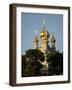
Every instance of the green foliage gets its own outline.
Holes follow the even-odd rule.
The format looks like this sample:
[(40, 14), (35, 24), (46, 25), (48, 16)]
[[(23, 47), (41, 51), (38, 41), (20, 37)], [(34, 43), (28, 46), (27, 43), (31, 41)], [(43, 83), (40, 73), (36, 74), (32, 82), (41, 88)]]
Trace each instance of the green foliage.
[(22, 56), (22, 77), (23, 77), (27, 76), (25, 77), (30, 76), (37, 76), (41, 75), (41, 71), (40, 70), (42, 69), (42, 65), (41, 64), (38, 60), (44, 61), (44, 60), (46, 56), (49, 66), (48, 71), (48, 75), (58, 75), (63, 74), (63, 54), (56, 51), (47, 51), (45, 54), (45, 55), (39, 50), (34, 49), (30, 49), (26, 51), (26, 55)]
[[(32, 49), (34, 50), (31, 49), (26, 51), (25, 59), (21, 60), (24, 61), (24, 65), (22, 62), (22, 76), (31, 76), (40, 75), (40, 70), (42, 67), (42, 66), (38, 60), (44, 60), (44, 58), (43, 53), (39, 50)], [(28, 57), (28, 61), (27, 59)], [(24, 68), (24, 66), (25, 66), (25, 67)]]
[(39, 60), (43, 61), (44, 59), (44, 55), (40, 50), (34, 49), (30, 49), (26, 51), (26, 55), (29, 59), (34, 60)]
[(55, 75), (53, 74), (58, 75), (63, 74), (63, 54), (55, 51), (53, 52), (48, 53), (47, 60), (49, 64), (49, 74), (51, 75)]

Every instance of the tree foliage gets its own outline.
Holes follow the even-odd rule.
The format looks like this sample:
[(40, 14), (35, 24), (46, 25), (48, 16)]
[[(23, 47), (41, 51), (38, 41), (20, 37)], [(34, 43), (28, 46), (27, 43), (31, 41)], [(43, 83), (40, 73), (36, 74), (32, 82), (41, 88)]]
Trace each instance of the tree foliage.
[[(26, 51), (26, 55), (23, 55), (22, 58), (22, 77), (23, 77), (27, 76), (25, 77), (29, 76), (37, 76), (41, 75), (40, 69), (41, 71), (42, 66), (40, 62), (37, 60), (41, 60), (43, 62), (45, 58), (43, 53), (39, 50), (35, 49), (30, 49)], [(49, 63), (48, 71), (48, 75), (58, 75), (63, 74), (63, 54), (59, 52), (55, 51), (47, 51), (46, 53), (47, 59), (48, 65)]]
[(40, 50), (34, 49), (30, 49), (26, 51), (26, 55), (29, 59), (34, 60), (39, 60), (43, 61), (44, 59), (44, 55)]
[(49, 64), (49, 75), (55, 75), (53, 74), (58, 75), (63, 74), (63, 54), (55, 51), (54, 52), (50, 52), (47, 57), (47, 60)]

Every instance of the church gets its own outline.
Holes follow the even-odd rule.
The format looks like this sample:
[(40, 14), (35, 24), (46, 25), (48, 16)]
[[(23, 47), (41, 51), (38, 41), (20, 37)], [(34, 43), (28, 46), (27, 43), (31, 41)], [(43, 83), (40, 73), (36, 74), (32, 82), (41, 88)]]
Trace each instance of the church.
[(48, 52), (52, 50), (52, 51), (56, 50), (55, 44), (56, 40), (54, 36), (54, 33), (52, 33), (51, 40), (50, 39), (51, 43), (51, 47), (49, 46), (49, 42), (50, 34), (46, 28), (45, 25), (45, 19), (43, 19), (43, 27), (40, 33), (40, 38), (41, 44), (40, 48), (38, 45), (39, 41), (37, 34), (37, 32), (35, 32), (35, 35), (33, 43), (34, 41), (34, 49), (40, 50), (40, 51), (44, 53), (45, 60), (43, 61), (45, 62), (40, 62), (42, 61), (38, 60), (43, 66), (41, 70), (42, 74), (46, 74), (44, 75), (48, 74), (48, 64), (46, 54), (46, 52)]

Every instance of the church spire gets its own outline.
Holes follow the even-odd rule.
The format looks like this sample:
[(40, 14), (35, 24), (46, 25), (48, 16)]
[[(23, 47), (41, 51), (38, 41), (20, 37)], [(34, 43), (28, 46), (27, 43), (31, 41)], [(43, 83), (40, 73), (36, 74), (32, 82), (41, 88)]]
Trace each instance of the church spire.
[(43, 28), (44, 32), (45, 30), (45, 19), (44, 17), (42, 22)]

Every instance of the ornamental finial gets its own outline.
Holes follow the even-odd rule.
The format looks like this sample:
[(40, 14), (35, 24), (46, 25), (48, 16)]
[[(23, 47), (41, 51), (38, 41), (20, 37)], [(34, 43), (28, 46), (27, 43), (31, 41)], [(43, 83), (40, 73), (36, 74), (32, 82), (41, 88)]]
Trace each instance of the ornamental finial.
[(38, 33), (36, 29), (35, 31), (35, 35), (37, 38)]
[(45, 25), (45, 18), (43, 18), (43, 25)]

